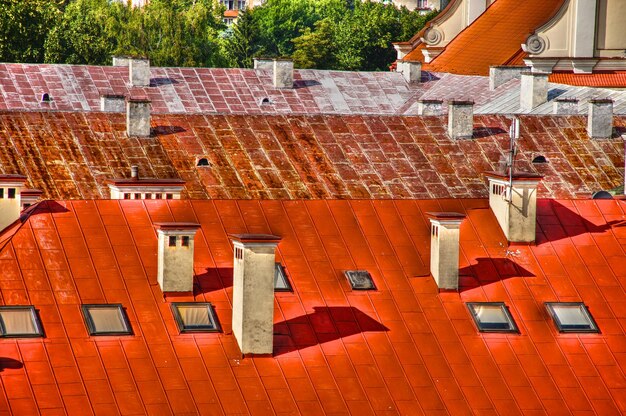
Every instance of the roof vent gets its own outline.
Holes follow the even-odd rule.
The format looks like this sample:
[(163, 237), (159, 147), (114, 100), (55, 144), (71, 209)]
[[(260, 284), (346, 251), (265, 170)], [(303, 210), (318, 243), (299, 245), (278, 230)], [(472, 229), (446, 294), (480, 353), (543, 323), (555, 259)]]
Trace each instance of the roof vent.
[(135, 179), (139, 179), (139, 175), (138, 171), (139, 169), (137, 165), (133, 165), (132, 167), (131, 165), (131, 178)]
[(47, 103), (52, 101), (51, 97), (50, 97), (49, 93), (43, 93), (41, 97), (41, 102), (43, 103)]
[(371, 276), (369, 272), (365, 270), (350, 270), (344, 272), (344, 273), (350, 284), (353, 290), (376, 290), (376, 287)]
[(613, 195), (606, 191), (598, 191), (592, 194), (592, 199), (613, 199)]
[(260, 105), (267, 105), (272, 104), (271, 100), (267, 97), (265, 97), (260, 100)]
[(210, 167), (211, 165), (207, 158), (199, 158), (197, 162), (197, 167)]
[(532, 163), (535, 164), (543, 164), (547, 163), (547, 159), (543, 155), (539, 155), (534, 158), (533, 157)]

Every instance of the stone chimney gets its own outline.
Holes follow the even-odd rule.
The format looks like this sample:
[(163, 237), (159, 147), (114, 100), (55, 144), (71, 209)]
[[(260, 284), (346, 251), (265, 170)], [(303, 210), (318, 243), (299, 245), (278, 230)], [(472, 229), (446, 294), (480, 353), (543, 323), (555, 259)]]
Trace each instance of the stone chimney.
[(119, 55), (117, 56), (113, 56), (112, 59), (112, 65), (115, 66), (121, 66), (125, 67), (129, 66), (129, 64), (130, 58), (127, 56), (123, 56)]
[(125, 112), (125, 99), (124, 95), (106, 94), (100, 97), (100, 110), (104, 112)]
[(542, 177), (541, 175), (528, 173), (515, 173), (511, 179), (507, 173), (486, 172), (489, 184), (489, 201), (490, 207), (509, 242), (528, 243), (534, 242), (536, 238), (536, 197), (538, 184)]
[(25, 187), (26, 177), (22, 175), (11, 174), (0, 175), (0, 232), (19, 219), (22, 208), (21, 201), (21, 190)]
[(448, 102), (448, 135), (453, 139), (468, 139), (473, 137), (473, 107), (474, 103), (471, 101), (466, 101), (452, 100)]
[(419, 83), (421, 80), (421, 65), (422, 65), (420, 61), (397, 61), (396, 71), (402, 74), (406, 82), (411, 83)]
[(527, 71), (521, 73), (520, 96), (520, 108), (524, 111), (530, 111), (538, 106), (547, 102), (548, 98), (548, 78), (549, 74), (545, 73), (533, 72)]
[(439, 289), (455, 290), (458, 289), (459, 272), (459, 243), (460, 225), (465, 217), (464, 214), (453, 212), (433, 212), (427, 214), (431, 223), (431, 255), (430, 266), (431, 272)]
[(290, 59), (274, 59), (273, 64), (273, 83), (275, 88), (293, 88), (293, 61)]
[(194, 239), (196, 232), (200, 225), (195, 223), (157, 223), (158, 247), (158, 259), (157, 280), (163, 292), (193, 292), (194, 258)]
[(259, 234), (238, 234), (230, 236), (234, 246), (233, 305), (232, 328), (241, 350), (242, 354), (261, 355), (272, 354), (273, 350), (274, 284), (275, 266), (275, 250), (280, 240), (278, 236)]
[(264, 58), (260, 57), (258, 58), (253, 58), (254, 65), (254, 69), (257, 70), (264, 70), (273, 71), (274, 65), (274, 60), (270, 58)]
[(130, 137), (150, 137), (150, 125), (151, 121), (150, 108), (150, 101), (146, 99), (128, 99), (126, 103), (127, 135)]
[(608, 138), (612, 137), (613, 131), (613, 101), (609, 99), (589, 99), (587, 131), (589, 137), (600, 139)]
[(417, 109), (418, 115), (425, 116), (437, 116), (442, 115), (443, 111), (443, 100), (417, 100)]
[(578, 107), (579, 101), (576, 99), (572, 99), (562, 98), (560, 99), (555, 99), (553, 102), (553, 113), (556, 115), (573, 115), (578, 114)]
[(522, 72), (528, 71), (530, 67), (522, 66), (491, 66), (489, 73), (489, 82), (490, 90), (495, 90), (500, 86), (513, 79), (520, 79)]
[(132, 165), (131, 168), (131, 179), (139, 179), (139, 169), (137, 165)]
[(150, 63), (149, 59), (145, 58), (136, 58), (134, 57), (129, 59), (129, 77), (131, 86), (136, 87), (146, 87), (150, 85), (151, 72), (150, 71)]

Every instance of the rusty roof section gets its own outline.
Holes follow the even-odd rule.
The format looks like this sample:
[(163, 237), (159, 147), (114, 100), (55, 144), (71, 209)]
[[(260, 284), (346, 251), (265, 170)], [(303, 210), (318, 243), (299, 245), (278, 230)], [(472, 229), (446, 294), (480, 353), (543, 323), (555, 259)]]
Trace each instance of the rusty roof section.
[[(452, 141), (446, 135), (447, 117), (226, 115), (156, 115), (151, 118), (154, 135), (150, 140), (126, 137), (124, 115), (100, 113), (9, 112), (0, 114), (0, 165), (5, 173), (21, 173), (28, 177), (28, 185), (42, 190), (46, 199), (109, 198), (108, 179), (127, 175), (132, 165), (138, 165), (143, 175), (154, 178), (180, 178), (186, 182), (184, 196), (192, 198), (249, 199), (412, 199), (487, 197), (487, 188), (482, 172), (497, 170), (508, 149), (509, 117), (479, 115), (475, 117), (474, 140)], [(624, 148), (622, 139), (590, 140), (586, 133), (586, 118), (578, 116), (521, 116), (521, 138), (519, 142), (518, 169), (543, 175), (538, 196), (565, 198), (589, 197), (594, 191), (612, 189), (623, 184)], [(626, 117), (614, 117), (617, 131), (625, 131)], [(531, 160), (542, 154), (550, 163), (532, 165)], [(208, 159), (210, 166), (195, 166), (199, 157)]]
[[(624, 412), (626, 288), (626, 201), (596, 201), (538, 200), (537, 245), (510, 248), (485, 200), (440, 200), (431, 201), (212, 201), (156, 200), (43, 202), (0, 251), (0, 296), (6, 305), (35, 305), (47, 337), (1, 340), (0, 411), (19, 415), (61, 413), (72, 415), (113, 414), (357, 414), (392, 413), (401, 415), (564, 413), (620, 414)], [(242, 358), (231, 329), (233, 254), (229, 233), (261, 233), (281, 235), (276, 260), (282, 264), (295, 291), (275, 294), (274, 357)], [(223, 331), (219, 333), (179, 334), (169, 299), (165, 300), (157, 282), (157, 239), (153, 222), (190, 221), (202, 224), (195, 237), (194, 294), (177, 297), (178, 302), (211, 302)], [(460, 292), (439, 292), (429, 272), (429, 223), (424, 213), (432, 211), (455, 211), (467, 215), (460, 228)], [(89, 337), (79, 305), (91, 303), (120, 303), (126, 310), (134, 336)], [(600, 329), (600, 334), (560, 334), (545, 309), (544, 301), (584, 302)], [(521, 334), (479, 334), (465, 302), (505, 302)], [(368, 270), (378, 290), (372, 292), (352, 291), (343, 270)]]
[[(544, 0), (497, 0), (492, 3), (483, 14), (456, 36), (432, 62), (424, 65), (424, 69), (434, 71), (470, 75), (488, 75), (490, 66), (502, 65), (519, 61), (519, 55), (521, 51), (521, 45), (534, 30), (550, 20), (563, 4), (563, 0), (548, 1)], [(413, 55), (409, 54), (405, 59), (417, 59)]]

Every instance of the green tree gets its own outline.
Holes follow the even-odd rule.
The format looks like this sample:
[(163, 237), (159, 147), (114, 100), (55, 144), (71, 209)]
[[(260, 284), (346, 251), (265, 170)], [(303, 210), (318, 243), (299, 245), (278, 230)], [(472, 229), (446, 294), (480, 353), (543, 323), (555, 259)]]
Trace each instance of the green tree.
[(225, 34), (225, 48), (229, 58), (230, 64), (236, 67), (244, 67), (251, 68), (253, 65), (253, 58), (264, 53), (260, 45), (260, 40), (258, 35), (259, 29), (252, 12), (247, 10), (244, 10), (239, 13), (236, 23), (231, 26)]
[(44, 43), (50, 27), (54, 26), (61, 13), (64, 1), (44, 0), (0, 0), (0, 62), (25, 62), (34, 63), (43, 62), (44, 56)]
[(334, 30), (333, 22), (328, 18), (315, 22), (315, 32), (309, 28), (305, 28), (303, 34), (293, 40), (295, 50), (292, 57), (294, 61), (294, 65), (299, 68), (331, 69), (336, 68), (335, 52), (336, 53)]

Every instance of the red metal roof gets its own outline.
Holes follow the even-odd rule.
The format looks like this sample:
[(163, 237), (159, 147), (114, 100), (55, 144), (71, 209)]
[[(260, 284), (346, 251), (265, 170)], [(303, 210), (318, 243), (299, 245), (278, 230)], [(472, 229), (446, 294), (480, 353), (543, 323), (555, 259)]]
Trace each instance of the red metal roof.
[[(540, 0), (497, 0), (492, 3), (483, 14), (456, 36), (433, 61), (422, 67), (427, 70), (470, 75), (489, 75), (489, 67), (519, 61), (519, 56), (521, 52), (521, 45), (532, 32), (551, 18), (563, 4), (563, 0), (554, 0), (550, 1)], [(409, 59), (414, 59), (413, 55), (409, 54)]]
[[(625, 412), (626, 283), (626, 201), (539, 201), (537, 246), (508, 246), (485, 200), (441, 200), (423, 201), (97, 201), (43, 202), (0, 251), (0, 293), (4, 304), (34, 304), (38, 310), (47, 336), (42, 339), (0, 339), (1, 387), (0, 411), (16, 414), (219, 414), (346, 414), (508, 414), (616, 414)], [(228, 233), (262, 233), (282, 236), (277, 252), (296, 291), (275, 294), (275, 356), (242, 359), (230, 327), (233, 255)], [(197, 222), (202, 225), (195, 238), (195, 295), (164, 299), (156, 280), (156, 238), (153, 222)], [(430, 211), (454, 211), (468, 215), (461, 227), (460, 292), (438, 292), (429, 271), (429, 227), (424, 213)], [(122, 303), (128, 312), (134, 336), (88, 337), (80, 310), (80, 303)], [(170, 301), (210, 301), (215, 307), (224, 333), (179, 334), (169, 306)], [(559, 334), (542, 304), (547, 301), (584, 301), (598, 324), (601, 334)], [(470, 301), (505, 301), (521, 334), (480, 334), (464, 303)], [(342, 270), (361, 269), (369, 270), (379, 290), (372, 292), (352, 292)]]
[[(127, 138), (125, 128), (125, 118), (123, 114), (44, 112), (0, 112), (0, 165), (6, 173), (22, 173), (28, 177), (30, 186), (43, 190), (45, 199), (108, 198), (107, 179), (128, 176), (132, 165), (138, 165), (142, 176), (161, 179), (178, 178), (186, 181), (185, 195), (192, 198), (245, 199), (410, 199), (487, 197), (483, 172), (497, 169), (500, 159), (507, 156), (510, 119), (505, 116), (476, 115), (475, 120), (475, 139), (454, 141), (447, 138), (447, 117), (356, 116), (208, 115), (155, 115), (151, 118), (154, 137), (147, 139)], [(624, 149), (622, 139), (592, 140), (586, 136), (586, 117), (522, 116), (518, 159), (519, 169), (545, 175), (538, 194), (544, 197), (570, 198), (587, 197), (597, 190), (612, 189), (623, 184)], [(626, 128), (626, 117), (615, 116), (614, 123), (617, 129)], [(549, 163), (535, 166), (531, 162), (537, 155), (544, 155)], [(196, 158), (207, 158), (212, 166), (196, 167)]]
[(595, 72), (591, 74), (577, 74), (570, 72), (557, 72), (550, 74), (549, 81), (552, 82), (576, 86), (583, 86), (609, 88), (626, 88), (626, 71), (606, 71), (602, 72)]

